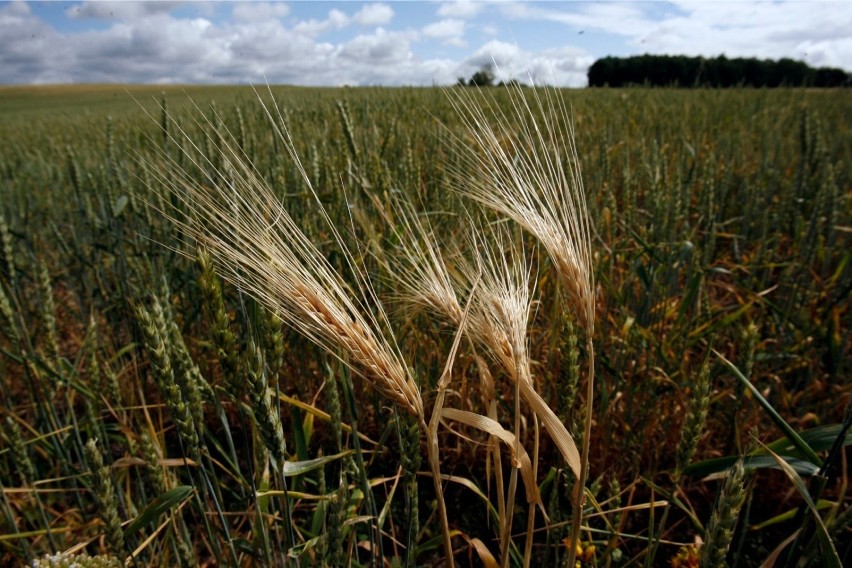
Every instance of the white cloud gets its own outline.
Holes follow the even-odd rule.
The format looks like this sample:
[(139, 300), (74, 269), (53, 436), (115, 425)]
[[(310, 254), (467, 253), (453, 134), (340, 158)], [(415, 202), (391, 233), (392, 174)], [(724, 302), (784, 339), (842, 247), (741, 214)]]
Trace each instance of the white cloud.
[(349, 17), (344, 13), (336, 9), (332, 9), (325, 20), (317, 20), (313, 19), (301, 21), (294, 26), (294, 31), (311, 36), (315, 36), (346, 27), (349, 23)]
[(23, 17), (29, 16), (31, 12), (29, 5), (25, 2), (21, 1), (14, 1), (7, 4), (4, 8), (0, 9), (0, 18)]
[(289, 5), (281, 2), (240, 2), (233, 5), (232, 14), (235, 20), (239, 22), (261, 22), (273, 19), (279, 19), (288, 15), (290, 11)]
[(328, 20), (335, 29), (339, 29), (344, 27), (349, 24), (349, 19), (347, 15), (341, 11), (334, 9), (329, 12)]
[(852, 60), (852, 44), (849, 32), (852, 27), (852, 13), (847, 2), (760, 2), (738, 3), (677, 2), (681, 15), (666, 18), (650, 27), (645, 33), (631, 38), (632, 43), (654, 53), (683, 53), (691, 55), (717, 55), (722, 53), (730, 57), (753, 57), (777, 59), (783, 57), (804, 59), (813, 65), (824, 66), (850, 67)]
[[(416, 29), (403, 28), (405, 4), (365, 3), (347, 15), (348, 5), (329, 10), (323, 19), (305, 19), (305, 4), (262, 3), (228, 4), (204, 3), (180, 4), (160, 2), (79, 2), (66, 7), (44, 4), (37, 8), (22, 2), (0, 3), (0, 83), (83, 82), (191, 82), (242, 83), (263, 81), (314, 85), (359, 84), (449, 84), (496, 60), (507, 79), (532, 77), (550, 83), (584, 86), (587, 67), (606, 52), (595, 52), (589, 36), (596, 36), (600, 50), (614, 44), (621, 53), (673, 53), (804, 59), (814, 66), (852, 67), (852, 3), (810, 2), (682, 2), (668, 4), (625, 2), (568, 3), (445, 3), (435, 9), (443, 16)], [(41, 19), (48, 7), (75, 25), (67, 28)], [(482, 40), (509, 29), (517, 44)], [(350, 28), (356, 25), (381, 27), (351, 38)], [(531, 49), (533, 35), (540, 46), (547, 37), (558, 38), (549, 46)], [(466, 19), (487, 9), (489, 18)], [(579, 40), (576, 30), (588, 31)], [(582, 40), (582, 49), (569, 45)], [(466, 49), (464, 42), (479, 42)]]
[(180, 4), (180, 2), (167, 1), (157, 2), (141, 2), (135, 1), (131, 2), (113, 1), (86, 1), (66, 8), (66, 13), (69, 18), (76, 19), (114, 20), (129, 21), (157, 14), (167, 14)]
[(394, 13), (392, 9), (389, 5), (382, 3), (374, 3), (366, 5), (353, 16), (353, 21), (358, 24), (366, 26), (375, 25), (386, 25), (393, 19)]
[(443, 43), (463, 47), (465, 44), (464, 39), (465, 21), (457, 19), (445, 19), (425, 26), (422, 30), (423, 37), (440, 39)]
[(459, 66), (457, 76), (468, 77), (474, 72), (484, 67), (493, 66), (498, 81), (518, 80), (524, 83), (546, 84), (577, 87), (585, 86), (587, 80), (586, 73), (589, 66), (593, 63), (595, 58), (582, 50), (567, 47), (537, 52), (527, 51), (515, 44), (493, 40), (483, 45)]
[(852, 38), (847, 37), (837, 40), (832, 41), (818, 40), (820, 41), (806, 40), (801, 42), (796, 45), (796, 51), (802, 53), (803, 58), (813, 66), (820, 67), (844, 67), (849, 68), (850, 57), (852, 57)]
[[(715, 56), (723, 53), (730, 57), (790, 58), (805, 59), (813, 65), (825, 65), (851, 68), (852, 50), (848, 47), (849, 31), (852, 27), (852, 11), (848, 2), (798, 2), (792, 1), (770, 2), (716, 2), (681, 0), (662, 6), (657, 3), (625, 2), (565, 3), (543, 3), (531, 4), (519, 2), (500, 4), (500, 12), (510, 19), (562, 23), (574, 30), (593, 30), (622, 37), (638, 53), (652, 53)], [(808, 42), (823, 44), (810, 51), (803, 49)]]
[(444, 38), (462, 35), (464, 32), (465, 24), (462, 20), (454, 19), (447, 19), (427, 25), (423, 29), (423, 34), (428, 37)]
[(404, 32), (388, 32), (382, 28), (378, 28), (375, 33), (360, 35), (343, 45), (339, 52), (339, 56), (344, 59), (365, 63), (370, 62), (377, 65), (387, 65), (393, 63), (397, 63), (408, 60), (412, 57), (410, 46), (412, 39), (416, 39), (416, 35)]
[(478, 15), (485, 6), (485, 2), (468, 0), (454, 0), (456, 1), (442, 2), (437, 12), (440, 17), (469, 19)]

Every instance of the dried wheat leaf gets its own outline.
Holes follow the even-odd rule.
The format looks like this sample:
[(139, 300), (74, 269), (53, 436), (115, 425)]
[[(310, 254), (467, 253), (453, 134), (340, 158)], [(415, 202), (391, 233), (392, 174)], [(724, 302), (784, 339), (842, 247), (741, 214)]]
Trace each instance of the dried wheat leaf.
[(570, 433), (552, 410), (530, 384), (520, 380), (519, 384), (521, 395), (537, 416), (541, 419), (542, 423), (577, 479), (580, 475), (581, 459), (577, 447)]
[(451, 408), (443, 408), (441, 416), (446, 419), (454, 420), (487, 433), (503, 441), (509, 448), (511, 452), (513, 465), (520, 469), (527, 495), (528, 502), (537, 504), (541, 504), (541, 500), (535, 480), (531, 461), (527, 452), (517, 440), (515, 435), (504, 428), (496, 421), (483, 415)]

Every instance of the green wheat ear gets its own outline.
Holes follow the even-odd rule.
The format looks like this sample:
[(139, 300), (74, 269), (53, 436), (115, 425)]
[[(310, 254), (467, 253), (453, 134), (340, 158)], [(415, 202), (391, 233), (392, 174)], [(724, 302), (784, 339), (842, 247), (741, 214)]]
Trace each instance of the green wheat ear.
[(126, 553), (126, 547), (121, 525), (118, 509), (118, 505), (109, 466), (104, 465), (102, 453), (95, 439), (90, 439), (84, 447), (87, 458), (90, 464), (90, 470), (95, 480), (94, 495), (98, 504), (98, 510), (105, 527), (105, 534), (108, 547), (113, 554), (123, 557)]
[(140, 305), (135, 306), (136, 314), (143, 337), (155, 380), (162, 391), (171, 415), (188, 455), (198, 463), (201, 458), (201, 443), (193, 418), (191, 408), (175, 379), (175, 374), (170, 355), (170, 351), (165, 342), (169, 334), (160, 302), (154, 297), (150, 311)]
[(18, 329), (17, 319), (10, 300), (3, 286), (0, 284), (0, 313), (3, 319), (3, 325), (0, 329), (14, 344), (20, 346), (21, 339), (21, 335)]
[(239, 359), (237, 338), (231, 327), (231, 323), (225, 305), (222, 286), (213, 266), (213, 260), (206, 249), (200, 248), (197, 254), (196, 260), (200, 270), (199, 283), (203, 298), (209, 317), (213, 320), (212, 333), (225, 388), (228, 393), (235, 397), (239, 397), (243, 390), (243, 383), (239, 374)]
[(264, 444), (279, 467), (283, 467), (286, 461), (287, 453), (283, 432), (283, 427), (278, 412), (277, 406), (273, 403), (272, 394), (269, 389), (264, 371), (264, 360), (262, 350), (251, 340), (247, 347), (245, 355), (245, 363), (248, 391), (254, 418)]
[(690, 402), (688, 413), (681, 432), (681, 437), (678, 447), (675, 474), (675, 479), (679, 479), (683, 471), (688, 466), (696, 451), (702, 434), (709, 406), (711, 385), (709, 367), (709, 361), (705, 361), (700, 371)]
[(45, 339), (47, 354), (53, 364), (57, 364), (60, 350), (59, 346), (56, 315), (56, 308), (52, 285), (48, 269), (46, 263), (39, 259), (37, 273), (41, 298), (41, 314), (44, 327)]
[(22, 485), (28, 485), (34, 482), (37, 478), (36, 470), (27, 450), (24, 438), (18, 423), (9, 416), (6, 416), (5, 420), (6, 424), (6, 437), (11, 450), (18, 477)]
[(11, 289), (15, 289), (17, 285), (17, 270), (15, 262), (14, 249), (13, 241), (11, 232), (6, 220), (2, 212), (0, 212), (0, 241), (2, 244), (2, 259), (5, 265), (5, 270), (9, 283)]
[(32, 568), (123, 568), (124, 564), (119, 558), (109, 555), (102, 555), (90, 556), (86, 554), (67, 554), (62, 553), (53, 555), (46, 555), (33, 561)]
[(701, 550), (699, 568), (722, 568), (727, 565), (725, 559), (733, 537), (735, 525), (745, 498), (745, 468), (741, 459), (728, 472), (705, 534), (705, 542)]

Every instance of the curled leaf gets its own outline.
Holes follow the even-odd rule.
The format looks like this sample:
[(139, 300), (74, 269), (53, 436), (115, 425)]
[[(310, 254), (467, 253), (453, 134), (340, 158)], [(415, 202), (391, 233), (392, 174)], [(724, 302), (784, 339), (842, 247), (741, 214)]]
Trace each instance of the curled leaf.
[(452, 408), (443, 408), (441, 415), (444, 419), (454, 420), (487, 433), (503, 441), (510, 449), (513, 466), (519, 468), (525, 486), (528, 502), (538, 504), (542, 502), (535, 480), (531, 461), (527, 452), (517, 440), (515, 435), (504, 428), (496, 421), (483, 415)]

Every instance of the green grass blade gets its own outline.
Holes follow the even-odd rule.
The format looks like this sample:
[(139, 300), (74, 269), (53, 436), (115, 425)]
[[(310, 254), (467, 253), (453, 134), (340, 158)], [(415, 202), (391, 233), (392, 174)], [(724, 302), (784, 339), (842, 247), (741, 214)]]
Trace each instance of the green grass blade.
[(822, 461), (808, 444), (795, 432), (762, 395), (749, 379), (744, 376), (736, 366), (716, 350), (712, 350), (731, 371), (734, 375), (744, 386), (748, 388), (773, 421), (798, 450), (802, 452), (806, 459), (817, 466), (822, 466)]
[(161, 514), (171, 509), (188, 498), (194, 490), (192, 486), (183, 485), (167, 491), (154, 499), (123, 531), (125, 538), (139, 530), (155, 522)]
[[(783, 457), (799, 475), (813, 475), (819, 472), (819, 468), (808, 460), (787, 437), (782, 437), (765, 446), (765, 448), (759, 448), (744, 458), (744, 466), (750, 469), (773, 468), (777, 469), (777, 465), (773, 459), (766, 455), (768, 449)], [(814, 452), (829, 450), (832, 446), (843, 428), (843, 424), (829, 424), (820, 426), (801, 432), (799, 435)], [(691, 464), (684, 469), (684, 474), (696, 476), (707, 476), (726, 471), (740, 458), (733, 456), (729, 456), (700, 461)], [(852, 445), (852, 433), (848, 433), (845, 437), (842, 446)]]
[[(820, 426), (801, 432), (799, 435), (814, 452), (830, 450), (843, 428), (843, 424), (829, 424)], [(806, 459), (789, 440), (785, 437), (775, 441), (767, 445), (768, 449), (780, 455), (795, 457), (802, 459)], [(845, 446), (852, 444), (852, 431), (846, 434), (842, 445)], [(764, 453), (763, 448), (754, 453)]]
[[(767, 527), (776, 525), (794, 519), (797, 513), (797, 509), (791, 509), (784, 512), (758, 524), (751, 526), (750, 530), (756, 531)], [(816, 504), (816, 509), (821, 510), (829, 509), (837, 505), (834, 502), (822, 499), (819, 499)]]
[(829, 534), (819, 514), (818, 509), (802, 479), (782, 458), (770, 450), (768, 450), (771, 456), (775, 458), (781, 468), (792, 482), (812, 513), (816, 527), (816, 533), (823, 555), (823, 565), (827, 568), (842, 568), (842, 564)]

